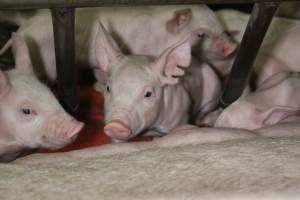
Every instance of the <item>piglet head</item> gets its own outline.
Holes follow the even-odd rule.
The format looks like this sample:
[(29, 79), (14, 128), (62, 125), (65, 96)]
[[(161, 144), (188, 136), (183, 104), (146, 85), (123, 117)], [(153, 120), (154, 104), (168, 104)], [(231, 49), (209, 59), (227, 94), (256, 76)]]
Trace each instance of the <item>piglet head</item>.
[[(49, 88), (42, 83), (34, 76), (31, 63), (26, 44), (22, 37), (14, 34), (12, 38), (13, 42), (13, 50), (15, 57), (15, 69), (5, 72), (0, 71), (0, 127), (1, 135), (0, 139), (1, 143), (15, 143), (14, 147), (20, 151), (24, 148), (37, 148), (41, 147), (53, 149), (60, 148), (73, 141), (77, 134), (83, 126), (83, 123), (79, 122), (64, 111)], [(5, 151), (2, 149), (2, 156), (5, 156)], [(13, 148), (6, 148), (12, 154), (11, 149)]]
[(146, 130), (154, 123), (160, 113), (161, 107), (164, 103), (164, 99), (163, 88), (175, 85), (184, 72), (179, 66), (184, 67), (188, 67), (191, 61), (191, 51), (190, 38), (186, 38), (178, 43), (168, 48), (156, 59), (145, 56), (124, 55), (117, 46), (110, 35), (105, 31), (104, 27), (100, 24), (96, 42), (96, 53), (99, 65), (102, 70), (106, 72), (108, 76), (106, 84), (106, 89), (104, 93), (105, 99), (105, 125), (104, 130), (107, 135), (114, 139), (123, 140), (129, 139)]
[(223, 28), (213, 11), (205, 6), (188, 6), (185, 8), (174, 11), (173, 15), (166, 23), (166, 31), (170, 34), (170, 38), (178, 38), (193, 32), (201, 39), (191, 41), (192, 42), (193, 53), (198, 57), (202, 57), (208, 59), (217, 59), (221, 60), (226, 59), (233, 55), (237, 48), (237, 43), (233, 41), (230, 35), (225, 32)]

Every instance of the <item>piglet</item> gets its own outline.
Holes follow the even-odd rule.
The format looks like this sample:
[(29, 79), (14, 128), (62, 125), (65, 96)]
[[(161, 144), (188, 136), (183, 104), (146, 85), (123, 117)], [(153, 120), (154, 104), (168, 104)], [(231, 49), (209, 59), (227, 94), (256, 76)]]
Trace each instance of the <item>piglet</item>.
[(215, 127), (222, 127), (243, 128), (251, 130), (284, 122), (291, 121), (299, 121), (300, 117), (298, 116), (300, 109), (300, 96), (298, 93), (300, 86), (300, 78), (299, 74), (282, 72), (275, 75), (266, 80), (263, 85), (254, 92), (240, 98), (224, 110), (216, 120)]
[(207, 64), (201, 63), (191, 57), (191, 41), (198, 36), (194, 35), (187, 37), (163, 51), (159, 57), (155, 59), (147, 56), (137, 55), (124, 55), (111, 37), (101, 24), (100, 25), (96, 40), (96, 53), (101, 70), (107, 73), (107, 81), (105, 95), (105, 125), (104, 130), (107, 135), (116, 140), (127, 140), (141, 133), (154, 136), (163, 136), (178, 125), (187, 123), (192, 116), (197, 117), (203, 116), (208, 112), (214, 109), (217, 105), (220, 92), (220, 83), (216, 74)]
[[(95, 53), (95, 42), (98, 29), (98, 20), (102, 23), (106, 29), (116, 40), (123, 51), (128, 53), (152, 56), (159, 56), (160, 52), (182, 39), (187, 35), (193, 32), (199, 32), (199, 39), (192, 41), (192, 49), (195, 56), (202, 59), (222, 59), (226, 58), (235, 52), (237, 45), (224, 31), (213, 11), (209, 9), (206, 5), (171, 5), (167, 6), (152, 6), (130, 7), (110, 7), (88, 8), (80, 8), (76, 9), (75, 35), (76, 63), (83, 63), (93, 68), (97, 67), (97, 59)], [(42, 10), (37, 12), (30, 17), (19, 15), (14, 16), (11, 13), (9, 18), (2, 18), (18, 23), (20, 26), (18, 33), (24, 36), (31, 50), (33, 62), (40, 69), (35, 69), (38, 75), (51, 82), (56, 81), (56, 75), (53, 32), (51, 13), (47, 10)], [(95, 75), (99, 81), (101, 87), (101, 82), (103, 78), (101, 70), (95, 70)], [(9, 40), (0, 52), (0, 54), (6, 51), (11, 45), (11, 40)]]
[(76, 137), (78, 133), (83, 127), (83, 123), (76, 120), (64, 111), (51, 91), (34, 76), (31, 62), (26, 44), (23, 38), (13, 33), (12, 40), (13, 50), (15, 58), (15, 69), (7, 71), (0, 71), (0, 157), (0, 161), (10, 161), (21, 155), (24, 150), (28, 149), (41, 148), (58, 149), (72, 142)]
[[(294, 58), (296, 54), (298, 45), (297, 44), (297, 33), (291, 35), (288, 30), (293, 29), (293, 27), (300, 26), (299, 20), (294, 20), (283, 18), (278, 17), (274, 17), (266, 35), (264, 39), (255, 62), (254, 65), (255, 71), (258, 75), (262, 74), (259, 79), (258, 83), (260, 83), (268, 77), (278, 72), (280, 67), (285, 69), (284, 63), (279, 60), (282, 58), (290, 63), (293, 62), (293, 65), (287, 65), (293, 68), (297, 67), (294, 61)], [(216, 15), (224, 28), (231, 35), (232, 39), (238, 43), (240, 43), (248, 22), (250, 15), (236, 10), (224, 9), (216, 12)], [(226, 59), (212, 59), (208, 61), (223, 77), (229, 75), (234, 59), (235, 59), (235, 55), (231, 56)], [(277, 55), (279, 55), (279, 57), (273, 55), (273, 51)]]

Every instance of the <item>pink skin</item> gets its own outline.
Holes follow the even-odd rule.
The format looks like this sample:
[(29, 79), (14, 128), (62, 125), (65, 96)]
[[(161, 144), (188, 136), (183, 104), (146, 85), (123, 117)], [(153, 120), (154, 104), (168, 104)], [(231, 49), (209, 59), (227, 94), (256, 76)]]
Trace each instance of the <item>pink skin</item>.
[(130, 128), (120, 120), (113, 120), (109, 122), (109, 124), (105, 126), (104, 131), (106, 134), (112, 138), (119, 139), (121, 140), (128, 137), (132, 134)]
[[(272, 21), (254, 64), (254, 70), (258, 77), (257, 85), (259, 86), (266, 79), (274, 74), (285, 70), (295, 72), (299, 72), (299, 58), (298, 54), (299, 50), (299, 39), (300, 25), (299, 20), (295, 20), (283, 18), (275, 17)], [(215, 12), (223, 26), (230, 34), (234, 41), (240, 43), (249, 19), (249, 14), (248, 14), (234, 10), (225, 9)], [(220, 73), (222, 77), (226, 77), (230, 72), (235, 56), (230, 55), (227, 59), (209, 59), (208, 62)]]
[(297, 95), (300, 87), (300, 77), (296, 74), (279, 73), (266, 80), (263, 85), (254, 92), (246, 96), (240, 98), (223, 111), (216, 121), (215, 126), (218, 127), (222, 127), (243, 128), (251, 130), (284, 122), (299, 121), (300, 101), (300, 96)]
[[(124, 52), (128, 52), (132, 54), (145, 55), (156, 57), (164, 50), (182, 39), (193, 32), (200, 32), (198, 40), (191, 41), (192, 45), (193, 54), (197, 59), (202, 60), (208, 57), (222, 59), (226, 58), (234, 52), (236, 48), (236, 44), (225, 34), (223, 29), (213, 11), (204, 5), (182, 5), (170, 6), (149, 6), (133, 7), (95, 8), (78, 8), (76, 11), (76, 51), (78, 55), (75, 62), (80, 63), (88, 64), (93, 68), (97, 68), (98, 62), (95, 53), (95, 42), (97, 33), (98, 21), (102, 23), (109, 33), (113, 35)], [(34, 71), (41, 76), (45, 76), (51, 81), (56, 80), (56, 75), (53, 34), (51, 16), (50, 12), (46, 10), (39, 11), (31, 17), (22, 20), (11, 17), (6, 20), (15, 20), (20, 23), (20, 28), (17, 33), (24, 36), (31, 50), (31, 54), (34, 63), (38, 68)], [(99, 81), (97, 89), (102, 87), (103, 75), (98, 68), (95, 72), (95, 74)], [(11, 46), (11, 39), (7, 44), (0, 52), (0, 54)], [(203, 30), (206, 30), (205, 37), (202, 36)]]
[(201, 127), (210, 127), (214, 126), (215, 123), (218, 118), (222, 112), (223, 110), (224, 109), (220, 108), (216, 110), (207, 114), (204, 118), (198, 119), (198, 121), (196, 121), (196, 124)]
[[(220, 83), (214, 71), (206, 65), (202, 65), (191, 57), (191, 41), (196, 35), (190, 36), (166, 49), (158, 58), (154, 59), (146, 56), (124, 55), (117, 46), (112, 38), (100, 23), (96, 41), (96, 53), (101, 70), (108, 74), (105, 95), (105, 120), (106, 124), (104, 128), (105, 133), (115, 140), (127, 140), (141, 133), (149, 135), (160, 136), (167, 134), (170, 130), (181, 124), (186, 124), (192, 109), (194, 114), (203, 115), (216, 107), (219, 94), (220, 94)], [(186, 76), (181, 80), (178, 78), (186, 73), (182, 68), (187, 68), (188, 72)]]
[(212, 42), (210, 47), (208, 51), (207, 52), (207, 58), (210, 60), (222, 60), (228, 58), (235, 53), (235, 52), (237, 48), (238, 44), (233, 42), (233, 41), (225, 32), (220, 35), (212, 34), (211, 33)]
[(299, 68), (300, 58), (299, 54), (300, 46), (300, 23), (296, 26), (290, 27), (289, 30), (285, 31), (279, 39), (270, 44), (265, 50), (268, 54), (268, 56), (264, 57), (261, 56), (255, 71), (257, 72), (258, 76), (258, 86), (265, 80), (269, 77), (279, 72), (284, 71), (296, 72), (300, 72), (300, 66)]
[(5, 161), (9, 161), (14, 159), (27, 149), (41, 148), (58, 149), (74, 141), (78, 133), (82, 128), (84, 124), (76, 120), (65, 112), (56, 99), (51, 91), (33, 75), (31, 63), (29, 56), (27, 47), (23, 38), (13, 33), (13, 49), (16, 64), (15, 69), (4, 72), (0, 71), (0, 134), (0, 160)]
[(237, 43), (234, 42), (230, 36), (226, 34), (222, 27), (219, 23), (214, 14), (208, 12), (206, 17), (207, 23), (211, 22), (211, 28), (204, 23), (201, 28), (195, 21), (199, 20), (203, 20), (203, 16), (199, 16), (195, 10), (190, 8), (186, 9), (178, 10), (174, 12), (173, 18), (169, 19), (166, 24), (166, 28), (169, 34), (175, 35), (179, 36), (180, 35), (185, 35), (194, 31), (200, 30), (205, 33), (204, 37), (201, 42), (197, 41), (193, 42), (192, 45), (194, 56), (199, 59), (216, 60), (222, 60), (226, 59), (234, 53), (237, 48)]

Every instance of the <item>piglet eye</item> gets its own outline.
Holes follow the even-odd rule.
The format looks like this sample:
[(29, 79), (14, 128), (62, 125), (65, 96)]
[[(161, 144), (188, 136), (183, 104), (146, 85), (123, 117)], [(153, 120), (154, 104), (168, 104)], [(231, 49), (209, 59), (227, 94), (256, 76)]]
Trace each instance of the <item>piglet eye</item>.
[(106, 87), (106, 91), (109, 93), (110, 92), (110, 88), (108, 84)]
[(31, 109), (29, 108), (23, 108), (22, 111), (23, 114), (28, 115), (32, 114), (33, 113)]
[(147, 98), (151, 97), (152, 96), (152, 92), (148, 91), (147, 91), (144, 97)]

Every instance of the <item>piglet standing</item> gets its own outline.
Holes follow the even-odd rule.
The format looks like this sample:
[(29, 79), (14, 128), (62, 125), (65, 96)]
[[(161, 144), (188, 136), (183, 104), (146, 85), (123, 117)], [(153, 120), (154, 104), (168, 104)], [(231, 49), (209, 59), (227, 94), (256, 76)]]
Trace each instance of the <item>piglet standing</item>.
[[(106, 134), (115, 140), (127, 140), (141, 133), (154, 136), (162, 136), (166, 134), (171, 130), (179, 125), (188, 123), (191, 116), (196, 116), (201, 117), (216, 107), (220, 91), (220, 83), (218, 78), (214, 71), (206, 64), (200, 63), (191, 57), (191, 41), (198, 36), (193, 35), (186, 38), (168, 48), (156, 59), (146, 56), (128, 55), (124, 55), (117, 46), (113, 39), (100, 24), (96, 39), (96, 53), (97, 59), (102, 70), (108, 74), (105, 95), (105, 125), (104, 130)], [(185, 72), (183, 68), (187, 68), (185, 77)]]
[(57, 149), (67, 145), (75, 139), (78, 133), (83, 128), (83, 123), (76, 120), (64, 111), (51, 91), (34, 76), (28, 49), (25, 42), (21, 36), (13, 34), (12, 38), (13, 50), (15, 58), (15, 69), (7, 71), (0, 71), (0, 161), (9, 161), (14, 159), (22, 153), (22, 151), (28, 148), (32, 149), (42, 147), (42, 148)]
[(217, 119), (215, 125), (217, 127), (245, 128), (251, 130), (284, 122), (291, 121), (300, 121), (299, 113), (300, 111), (300, 96), (298, 92), (300, 87), (300, 78), (299, 74), (282, 72), (271, 77), (267, 80), (254, 92), (240, 98), (224, 110)]

